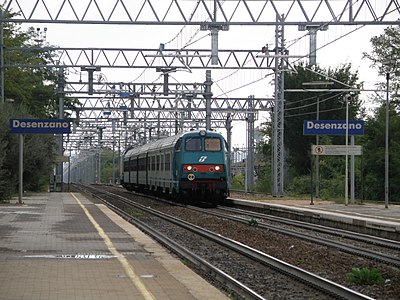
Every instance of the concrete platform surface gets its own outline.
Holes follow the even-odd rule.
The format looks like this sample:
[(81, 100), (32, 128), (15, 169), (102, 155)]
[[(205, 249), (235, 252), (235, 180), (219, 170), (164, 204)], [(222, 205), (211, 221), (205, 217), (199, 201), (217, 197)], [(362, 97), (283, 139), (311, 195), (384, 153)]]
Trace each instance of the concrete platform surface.
[(23, 198), (24, 205), (13, 203), (0, 205), (0, 299), (8, 300), (37, 299), (43, 300), (80, 299), (171, 299), (175, 300), (200, 299), (229, 299), (225, 295), (192, 271), (158, 244), (135, 227), (118, 216), (102, 204), (93, 203), (78, 193), (45, 193)]
[(357, 231), (361, 233), (377, 235), (383, 238), (387, 238), (400, 241), (400, 205), (389, 205), (387, 209), (383, 204), (337, 204), (331, 201), (317, 201), (312, 205), (307, 201), (302, 200), (268, 199), (241, 199), (235, 198), (229, 201), (236, 206), (248, 206), (255, 207), (267, 213), (278, 216), (283, 216), (298, 220), (345, 229)]

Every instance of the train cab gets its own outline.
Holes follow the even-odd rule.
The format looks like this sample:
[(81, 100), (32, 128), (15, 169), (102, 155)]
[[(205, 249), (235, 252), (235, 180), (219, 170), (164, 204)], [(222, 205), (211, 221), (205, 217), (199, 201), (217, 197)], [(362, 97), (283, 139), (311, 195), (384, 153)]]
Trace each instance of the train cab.
[(219, 133), (202, 131), (190, 132), (183, 135), (178, 141), (175, 147), (175, 154), (176, 159), (175, 164), (176, 176), (179, 183), (179, 193), (183, 195), (199, 198), (210, 197), (217, 201), (227, 196), (228, 192), (227, 147), (226, 143), (223, 137)]

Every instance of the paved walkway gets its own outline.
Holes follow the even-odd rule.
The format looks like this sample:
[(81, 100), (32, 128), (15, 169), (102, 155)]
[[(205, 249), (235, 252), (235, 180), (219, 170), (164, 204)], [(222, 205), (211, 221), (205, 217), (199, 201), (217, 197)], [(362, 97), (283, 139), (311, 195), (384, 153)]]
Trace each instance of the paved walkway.
[(183, 300), (190, 299), (229, 299), (213, 287), (135, 227), (119, 217), (103, 205), (92, 203), (80, 194), (64, 193), (47, 193), (24, 198), (24, 205), (12, 204), (0, 206), (0, 299), (8, 300), (37, 299), (108, 299), (163, 299)]

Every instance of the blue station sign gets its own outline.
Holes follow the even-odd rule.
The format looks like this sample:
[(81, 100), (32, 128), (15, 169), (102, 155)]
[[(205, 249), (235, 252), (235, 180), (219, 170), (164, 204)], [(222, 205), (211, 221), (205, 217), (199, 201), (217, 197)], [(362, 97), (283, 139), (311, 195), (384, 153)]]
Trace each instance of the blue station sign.
[[(346, 120), (304, 120), (303, 127), (303, 134), (306, 135), (346, 135), (346, 130), (347, 124)], [(364, 135), (364, 120), (348, 120), (348, 135)]]
[(11, 133), (30, 134), (57, 134), (70, 133), (71, 131), (70, 121), (61, 119), (10, 119), (9, 126)]

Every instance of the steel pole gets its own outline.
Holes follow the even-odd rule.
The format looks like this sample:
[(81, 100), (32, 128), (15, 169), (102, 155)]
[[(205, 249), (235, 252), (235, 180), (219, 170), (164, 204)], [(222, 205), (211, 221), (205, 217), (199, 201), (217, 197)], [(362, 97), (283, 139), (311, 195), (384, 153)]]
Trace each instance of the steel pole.
[(0, 16), (1, 20), (0, 25), (0, 62), (1, 66), (0, 71), (0, 83), (1, 87), (0, 91), (1, 95), (0, 94), (1, 102), (4, 103), (5, 103), (5, 99), (4, 84), (5, 80), (4, 79), (4, 26), (2, 20), (3, 22), (4, 16), (4, 12), (1, 8), (0, 11)]
[(20, 204), (24, 203), (22, 202), (23, 192), (23, 154), (24, 146), (23, 148), (24, 143), (24, 139), (23, 134), (19, 134), (19, 199), (18, 203)]
[(385, 140), (385, 185), (384, 189), (385, 193), (385, 208), (388, 208), (389, 198), (389, 85), (390, 75), (387, 71), (386, 76), (386, 85), (387, 83), (386, 90), (386, 113)]
[(345, 204), (347, 207), (348, 203), (348, 134), (349, 112), (348, 95), (344, 96), (346, 97), (346, 129), (345, 140), (346, 138), (345, 144), (346, 148), (345, 163)]
[[(315, 172), (316, 170), (315, 179), (315, 196), (316, 198), (320, 198), (320, 181), (319, 183), (320, 175), (320, 170), (319, 165), (320, 167), (319, 160), (319, 155), (316, 155), (315, 160)], [(320, 107), (319, 109), (320, 100), (318, 95), (317, 100), (317, 120), (319, 120), (319, 113)], [(316, 135), (316, 144), (319, 145), (319, 135)]]

